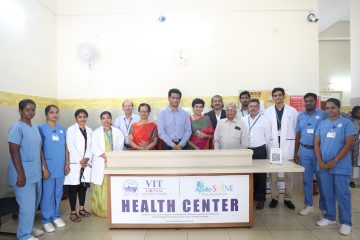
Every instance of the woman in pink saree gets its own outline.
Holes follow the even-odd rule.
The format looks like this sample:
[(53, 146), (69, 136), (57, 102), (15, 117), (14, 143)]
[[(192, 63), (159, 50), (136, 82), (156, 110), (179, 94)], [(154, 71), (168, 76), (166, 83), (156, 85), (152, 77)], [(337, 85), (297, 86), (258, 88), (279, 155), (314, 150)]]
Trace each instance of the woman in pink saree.
[(214, 129), (213, 129), (211, 121), (209, 117), (202, 114), (204, 108), (205, 102), (201, 99), (197, 98), (192, 101), (193, 114), (190, 118), (191, 122), (192, 132), (193, 132), (188, 143), (191, 148), (196, 150), (203, 149), (212, 149), (213, 147), (213, 141)]

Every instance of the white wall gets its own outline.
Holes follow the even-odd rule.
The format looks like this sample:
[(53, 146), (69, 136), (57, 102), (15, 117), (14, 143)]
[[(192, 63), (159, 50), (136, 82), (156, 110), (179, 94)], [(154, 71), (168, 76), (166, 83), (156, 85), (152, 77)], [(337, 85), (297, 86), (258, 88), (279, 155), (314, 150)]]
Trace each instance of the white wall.
[(352, 79), (352, 88), (351, 92), (352, 104), (355, 105), (355, 104), (360, 105), (360, 14), (359, 16), (360, 8), (360, 1), (356, 0), (351, 0), (350, 10), (351, 9), (350, 15), (351, 27), (351, 40), (352, 38), (351, 47), (351, 67), (352, 71), (351, 75)]
[(0, 90), (20, 93), (24, 93), (42, 96), (53, 97), (57, 96), (56, 82), (57, 80), (56, 70), (57, 40), (57, 20), (54, 11), (56, 0), (47, 1), (48, 6), (42, 1), (29, 0), (25, 1), (17, 0), (0, 0)]
[(343, 91), (342, 106), (350, 106), (351, 90), (351, 81), (350, 58), (350, 25), (349, 21), (339, 21), (328, 29), (320, 34), (319, 49), (320, 91)]
[[(224, 95), (237, 95), (237, 89), (271, 89), (276, 86), (282, 86), (291, 94), (302, 94), (308, 91), (319, 92), (318, 51), (318, 39), (317, 24), (307, 23), (306, 18), (309, 9), (316, 9), (316, 1), (259, 0), (193, 1), (123, 1), (109, 0), (103, 1), (63, 0), (58, 2), (58, 98), (135, 97), (165, 96), (169, 88), (178, 86), (187, 96), (206, 96), (218, 93)], [(89, 71), (77, 58), (77, 47), (84, 42), (94, 45), (99, 54), (93, 69)], [(184, 49), (190, 53), (190, 65), (179, 67), (173, 63), (173, 54), (178, 49)], [(164, 23), (158, 23), (157, 18), (163, 14), (168, 18)]]

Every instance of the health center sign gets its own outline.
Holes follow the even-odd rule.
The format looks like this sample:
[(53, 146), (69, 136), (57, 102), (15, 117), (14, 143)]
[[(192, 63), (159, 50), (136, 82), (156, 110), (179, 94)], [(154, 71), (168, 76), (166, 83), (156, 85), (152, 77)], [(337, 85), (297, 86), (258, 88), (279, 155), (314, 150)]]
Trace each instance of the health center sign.
[(222, 175), (220, 176), (134, 176), (110, 176), (111, 206), (111, 224), (200, 224), (223, 223), (250, 223), (250, 210), (249, 195), (250, 175)]

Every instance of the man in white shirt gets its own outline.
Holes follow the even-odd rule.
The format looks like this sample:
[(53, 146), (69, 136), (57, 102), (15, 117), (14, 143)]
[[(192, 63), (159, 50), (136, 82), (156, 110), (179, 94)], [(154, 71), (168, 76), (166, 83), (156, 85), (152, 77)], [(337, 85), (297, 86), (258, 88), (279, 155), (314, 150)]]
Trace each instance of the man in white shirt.
[(240, 105), (242, 106), (238, 109), (237, 113), (236, 118), (240, 119), (245, 116), (249, 114), (248, 103), (249, 105), (250, 97), (250, 92), (248, 91), (242, 91), (239, 95)]
[[(271, 130), (271, 141), (270, 148), (280, 148), (282, 155), (282, 161), (293, 161), (295, 144), (296, 126), (296, 122), (298, 114), (295, 108), (294, 108), (284, 103), (285, 96), (285, 92), (283, 88), (274, 88), (272, 91), (272, 97), (275, 104), (267, 109), (264, 114), (270, 121), (272, 125)], [(293, 177), (293, 173), (285, 173), (285, 188), (284, 205), (290, 209), (295, 209), (295, 207), (291, 200), (292, 199)], [(278, 177), (278, 173), (270, 173), (271, 190), (272, 200), (269, 205), (270, 208), (274, 208), (278, 206), (279, 192), (277, 183)]]
[(242, 122), (242, 121), (236, 118), (236, 105), (233, 103), (228, 103), (225, 108), (226, 114), (226, 118), (219, 121), (215, 130), (214, 137), (214, 149), (244, 149), (248, 147), (248, 139), (246, 126)]
[[(248, 132), (249, 145), (249, 149), (253, 150), (253, 159), (267, 159), (267, 148), (270, 144), (271, 132), (271, 123), (264, 115), (260, 113), (260, 103), (258, 99), (251, 99), (248, 106), (249, 108), (249, 115), (245, 116), (241, 119), (243, 123), (247, 128)], [(254, 173), (254, 200), (257, 201), (256, 209), (259, 210), (263, 209), (266, 199), (266, 183), (267, 173)]]
[(115, 127), (121, 130), (121, 131), (124, 135), (124, 145), (125, 149), (130, 148), (129, 142), (129, 138), (128, 134), (130, 130), (132, 124), (140, 120), (140, 116), (133, 113), (134, 104), (131, 100), (127, 99), (122, 104), (122, 108), (124, 112), (125, 113), (121, 115), (115, 120), (114, 127)]

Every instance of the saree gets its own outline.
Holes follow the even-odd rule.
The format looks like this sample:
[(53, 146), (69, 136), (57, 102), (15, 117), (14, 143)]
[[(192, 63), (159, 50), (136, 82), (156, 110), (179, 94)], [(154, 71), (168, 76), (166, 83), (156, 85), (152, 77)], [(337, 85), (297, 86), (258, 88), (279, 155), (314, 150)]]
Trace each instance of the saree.
[(129, 133), (129, 137), (131, 136), (134, 143), (139, 146), (144, 147), (151, 143), (152, 142), (158, 137), (157, 126), (154, 122), (140, 124), (137, 122), (133, 123), (130, 129)]
[(192, 120), (192, 118), (190, 118), (192, 131), (192, 136), (191, 134), (190, 141), (193, 143), (200, 149), (212, 149), (212, 139), (201, 139), (194, 133), (198, 130), (205, 134), (213, 136), (214, 132), (214, 130), (210, 119), (208, 116), (204, 116), (196, 120)]

